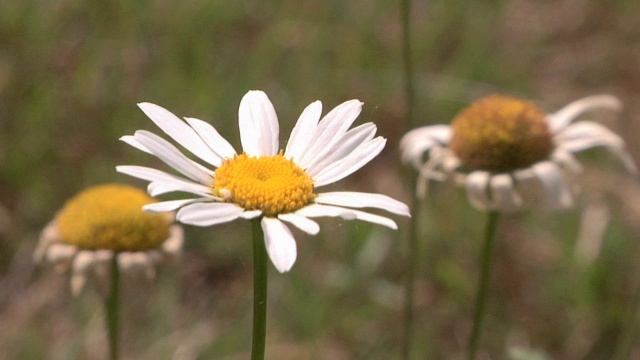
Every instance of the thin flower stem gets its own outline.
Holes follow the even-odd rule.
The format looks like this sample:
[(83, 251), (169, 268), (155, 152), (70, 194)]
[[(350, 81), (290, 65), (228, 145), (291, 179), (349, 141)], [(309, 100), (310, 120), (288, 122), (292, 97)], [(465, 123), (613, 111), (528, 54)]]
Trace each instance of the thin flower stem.
[[(405, 282), (404, 307), (404, 319), (401, 348), (401, 359), (406, 360), (410, 359), (411, 353), (413, 335), (414, 299), (414, 287), (415, 283), (419, 249), (417, 216), (415, 216), (410, 220), (407, 248), (407, 258)], [(415, 92), (413, 78), (412, 52), (411, 45), (411, 29), (410, 18), (411, 0), (400, 0), (400, 11), (402, 31), (402, 64), (404, 76), (404, 95), (407, 109), (406, 118), (406, 123), (407, 131), (416, 124), (413, 124), (415, 97)], [(418, 196), (414, 197), (412, 208), (414, 212), (419, 203)]]
[(492, 261), (495, 244), (497, 226), (499, 219), (499, 212), (495, 211), (488, 212), (488, 217), (484, 235), (484, 247), (481, 260), (481, 276), (477, 292), (472, 332), (469, 345), (469, 354), (468, 359), (473, 360), (475, 359), (479, 343), (485, 312), (489, 285), (491, 274)]
[(267, 255), (264, 240), (264, 235), (259, 218), (253, 221), (253, 246), (254, 268), (254, 288), (253, 311), (253, 322), (252, 349), (251, 360), (263, 360), (265, 356), (266, 338), (266, 320), (267, 298)]
[(117, 259), (117, 254), (113, 255), (111, 263), (111, 287), (110, 292), (105, 302), (105, 306), (107, 319), (108, 335), (110, 354), (110, 360), (119, 360), (119, 354), (118, 342), (119, 334), (119, 303), (120, 281), (120, 274)]

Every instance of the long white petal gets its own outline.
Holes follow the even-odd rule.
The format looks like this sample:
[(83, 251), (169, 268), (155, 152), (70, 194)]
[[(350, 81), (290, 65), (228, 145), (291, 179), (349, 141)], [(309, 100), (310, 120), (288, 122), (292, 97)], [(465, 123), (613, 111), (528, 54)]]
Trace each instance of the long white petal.
[(623, 106), (619, 99), (611, 95), (593, 95), (573, 102), (567, 105), (563, 108), (552, 114), (548, 115), (548, 119), (551, 130), (554, 134), (563, 129), (567, 126), (580, 115), (588, 111), (600, 108), (604, 109), (619, 110)]
[(315, 158), (314, 163), (309, 164), (306, 173), (313, 177), (329, 165), (345, 157), (352, 152), (359, 146), (371, 140), (375, 136), (376, 130), (376, 126), (372, 123), (366, 123), (350, 130), (341, 137), (334, 145), (325, 149)]
[(201, 159), (212, 165), (217, 166), (221, 165), (221, 160), (220, 156), (211, 150), (197, 133), (196, 131), (175, 115), (169, 111), (155, 104), (149, 103), (140, 103), (138, 105), (143, 112), (162, 130), (174, 140), (182, 146)]
[(133, 135), (125, 135), (127, 136), (123, 136), (118, 140), (120, 140), (137, 149), (147, 153), (153, 155), (151, 151), (141, 144), (136, 140), (135, 139)]
[(391, 219), (381, 216), (357, 210), (328, 205), (318, 204), (311, 204), (300, 209), (295, 212), (297, 214), (306, 217), (340, 217), (347, 220), (357, 219), (382, 225), (393, 229), (397, 229), (396, 223)]
[(324, 204), (358, 208), (367, 207), (377, 208), (385, 210), (395, 214), (406, 216), (410, 216), (409, 207), (403, 203), (385, 195), (373, 193), (351, 192), (341, 191), (339, 192), (333, 192), (321, 193), (317, 195), (314, 201), (317, 203)]
[(176, 220), (183, 223), (198, 226), (208, 226), (232, 221), (240, 217), (244, 210), (244, 209), (237, 205), (232, 203), (214, 203), (209, 202), (205, 203), (196, 203), (184, 206), (178, 212), (176, 216)]
[(557, 165), (550, 161), (547, 161), (535, 164), (532, 168), (544, 188), (545, 200), (546, 206), (550, 208), (565, 208), (570, 207), (573, 203), (573, 198), (570, 190), (564, 178), (561, 170)]
[(490, 178), (491, 195), (493, 202), (493, 208), (498, 210), (507, 211), (512, 211), (518, 209), (522, 206), (523, 202), (522, 198), (516, 190), (513, 180), (509, 174), (496, 174)]
[(292, 131), (285, 150), (284, 156), (288, 159), (292, 158), (296, 161), (301, 159), (303, 153), (307, 146), (311, 143), (322, 112), (322, 103), (319, 101), (315, 101), (306, 107), (301, 114)]
[(216, 199), (218, 197), (213, 196), (210, 191), (210, 188), (202, 185), (196, 184), (187, 183), (167, 182), (158, 181), (149, 183), (147, 187), (147, 191), (150, 196), (155, 197), (164, 194), (174, 192), (185, 192), (212, 199)]
[(381, 152), (386, 143), (386, 139), (381, 137), (377, 137), (359, 147), (341, 160), (337, 161), (323, 169), (314, 178), (314, 186), (318, 187), (335, 182), (349, 175), (358, 170), (365, 165)]
[(275, 110), (272, 104), (265, 93), (261, 91), (250, 91), (242, 98), (239, 109), (239, 123), (242, 147), (244, 151), (250, 156), (272, 156), (277, 154), (279, 150), (279, 125)]
[(203, 201), (209, 200), (205, 198), (195, 198), (193, 199), (189, 199), (173, 200), (147, 204), (142, 207), (142, 210), (146, 212), (155, 213), (169, 212), (174, 211), (188, 204)]
[(232, 145), (223, 137), (219, 133), (211, 124), (201, 120), (187, 117), (185, 119), (211, 149), (222, 159), (229, 158), (233, 158), (236, 152)]
[(261, 221), (261, 225), (264, 233), (266, 250), (271, 260), (278, 271), (282, 273), (289, 271), (295, 262), (297, 255), (297, 249), (295, 240), (290, 230), (279, 220), (275, 218), (263, 217)]
[(489, 187), (490, 173), (483, 171), (473, 171), (465, 177), (465, 185), (468, 198), (472, 205), (480, 209), (486, 209), (490, 208), (492, 204), (489, 198), (488, 192), (489, 194), (488, 185)]
[(135, 131), (135, 140), (147, 148), (158, 158), (176, 170), (188, 177), (205, 185), (211, 184), (212, 179), (210, 174), (205, 171), (184, 155), (174, 146), (160, 137), (150, 132), (142, 130)]
[(330, 111), (319, 123), (313, 137), (300, 158), (296, 162), (300, 167), (304, 169), (310, 164), (314, 163), (317, 155), (326, 148), (334, 145), (353, 123), (361, 111), (363, 103), (357, 100), (349, 100), (339, 105)]
[(287, 213), (278, 215), (279, 219), (290, 223), (295, 226), (299, 229), (311, 235), (315, 235), (319, 232), (320, 228), (318, 224), (314, 221), (303, 216), (301, 216), (295, 213)]
[[(148, 191), (151, 196), (157, 196), (157, 195), (173, 191), (184, 191), (196, 194), (206, 194), (210, 193), (210, 186), (200, 184), (156, 169), (139, 166), (116, 166), (117, 171), (124, 174), (155, 183), (155, 185), (148, 187)], [(160, 190), (160, 183), (162, 187), (167, 190)]]

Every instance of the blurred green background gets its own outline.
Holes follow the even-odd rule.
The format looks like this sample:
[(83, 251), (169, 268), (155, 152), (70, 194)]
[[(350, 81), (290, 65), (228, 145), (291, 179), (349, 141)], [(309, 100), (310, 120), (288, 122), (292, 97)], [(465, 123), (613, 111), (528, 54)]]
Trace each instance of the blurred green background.
[[(160, 104), (178, 115), (208, 120), (238, 148), (237, 109), (241, 97), (250, 89), (265, 90), (274, 104), (281, 123), (282, 144), (302, 109), (314, 100), (323, 100), (325, 112), (347, 99), (357, 98), (366, 103), (357, 123), (374, 121), (388, 142), (383, 153), (363, 169), (333, 188), (380, 192), (411, 204), (412, 189), (398, 160), (398, 140), (408, 129), (403, 85), (399, 4), (392, 1), (151, 1), (7, 0), (0, 2), (0, 359), (103, 359), (107, 357), (102, 306), (94, 291), (72, 298), (65, 277), (35, 267), (31, 257), (40, 231), (68, 198), (89, 185), (120, 181), (143, 188), (147, 184), (114, 172), (115, 165), (132, 164), (167, 167), (117, 139), (138, 129), (158, 131), (135, 105), (143, 100)], [(488, 1), (414, 1), (411, 11), (416, 90), (416, 124), (447, 123), (457, 111), (479, 96), (494, 92), (506, 92), (534, 99), (549, 112), (583, 96), (611, 92), (626, 103), (622, 113), (595, 116), (624, 137), (634, 158), (640, 159), (640, 2), (629, 0), (534, 0)], [(637, 321), (633, 309), (640, 283), (639, 213), (640, 189), (611, 157), (601, 151), (587, 151), (583, 188), (575, 209), (560, 213), (529, 212), (505, 217), (500, 229), (487, 320), (481, 348), (495, 359), (607, 359)], [(395, 359), (400, 350), (407, 220), (398, 218), (398, 233), (367, 224), (330, 219), (322, 222), (321, 234), (312, 238), (296, 231), (299, 259), (289, 274), (278, 274), (271, 265), (267, 359)], [(252, 279), (250, 223), (240, 222), (209, 228), (186, 228), (187, 241), (182, 264), (161, 271), (155, 284), (124, 284), (122, 351), (125, 359), (246, 359), (250, 347)], [(417, 210), (423, 235), (416, 293), (415, 359), (462, 359), (470, 330), (480, 245), (477, 238), (485, 219), (482, 213), (469, 208), (462, 194), (435, 185), (429, 199)], [(640, 358), (640, 342), (633, 349)]]

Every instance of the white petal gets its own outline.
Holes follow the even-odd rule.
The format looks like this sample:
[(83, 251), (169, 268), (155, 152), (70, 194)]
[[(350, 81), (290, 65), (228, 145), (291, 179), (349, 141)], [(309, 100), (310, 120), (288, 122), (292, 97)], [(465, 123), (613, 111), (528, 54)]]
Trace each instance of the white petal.
[(410, 131), (403, 136), (400, 142), (401, 154), (401, 158), (403, 162), (412, 164), (418, 171), (424, 163), (423, 159), (424, 153), (432, 149), (433, 147), (445, 145), (449, 142), (452, 133), (449, 125), (434, 125), (432, 126), (427, 126), (415, 129)]
[(183, 154), (174, 146), (160, 137), (147, 131), (139, 130), (134, 135), (136, 140), (151, 151), (154, 155), (171, 167), (188, 177), (205, 185), (211, 184), (212, 180), (211, 174), (206, 172)]
[(350, 130), (341, 137), (333, 146), (325, 148), (315, 159), (313, 163), (309, 164), (306, 173), (313, 177), (329, 165), (342, 159), (355, 150), (359, 146), (371, 140), (375, 136), (376, 126), (372, 123), (367, 123)]
[(172, 225), (170, 229), (170, 235), (168, 239), (163, 242), (162, 246), (162, 250), (169, 259), (176, 258), (182, 254), (182, 250), (184, 241), (184, 231), (181, 225)]
[(276, 114), (272, 104), (265, 93), (261, 91), (250, 91), (242, 98), (239, 109), (239, 122), (241, 141), (244, 151), (250, 156), (272, 156), (277, 154), (279, 150), (279, 126)]
[(120, 140), (139, 150), (153, 155), (151, 151), (141, 144), (135, 139), (133, 135), (128, 135), (120, 137)]
[(562, 172), (557, 165), (549, 161), (538, 163), (531, 167), (543, 186), (546, 199), (546, 206), (550, 208), (565, 208), (570, 207), (573, 203), (573, 198), (570, 190), (564, 179)]
[(329, 205), (315, 204), (311, 204), (300, 209), (295, 212), (297, 214), (306, 217), (323, 217), (327, 216), (332, 217), (340, 217), (347, 220), (357, 219), (382, 225), (393, 229), (397, 229), (396, 223), (392, 220), (385, 217), (356, 210), (350, 209)]
[(556, 112), (548, 116), (548, 119), (551, 130), (554, 134), (563, 129), (570, 123), (580, 115), (588, 111), (600, 108), (604, 109), (619, 110), (622, 106), (620, 100), (613, 96), (609, 95), (595, 95), (578, 100), (573, 102)]
[(469, 201), (474, 206), (482, 210), (490, 208), (492, 204), (488, 195), (489, 191), (488, 190), (490, 175), (488, 172), (482, 171), (475, 171), (465, 176), (465, 185)]
[(154, 197), (159, 195), (168, 193), (173, 192), (185, 192), (213, 199), (217, 198), (210, 194), (211, 189), (198, 184), (183, 183), (169, 182), (150, 182), (147, 187), (147, 191), (149, 195)]
[(150, 103), (140, 103), (138, 105), (143, 112), (162, 130), (174, 140), (199, 158), (215, 166), (220, 166), (221, 162), (220, 156), (211, 150), (193, 128), (186, 124), (179, 118), (169, 111), (157, 105)]
[(310, 142), (300, 158), (295, 162), (304, 169), (314, 162), (318, 154), (323, 150), (334, 145), (353, 123), (361, 111), (363, 103), (357, 100), (349, 100), (339, 105), (332, 110), (320, 121)]
[(263, 214), (261, 210), (245, 210), (240, 216), (241, 218), (246, 219), (253, 219)]
[(282, 273), (289, 271), (295, 262), (297, 255), (297, 250), (295, 240), (292, 234), (285, 224), (275, 218), (263, 217), (261, 221), (261, 225), (264, 233), (266, 250), (271, 260), (278, 271)]
[(381, 137), (377, 137), (359, 147), (341, 160), (337, 161), (323, 169), (314, 177), (314, 186), (318, 187), (335, 182), (353, 173), (365, 165), (381, 152), (386, 143), (386, 139)]
[(221, 159), (232, 158), (237, 153), (233, 147), (225, 138), (221, 136), (215, 128), (207, 122), (193, 118), (185, 118), (185, 119), (201, 137), (204, 141)]
[(142, 208), (143, 211), (151, 213), (155, 213), (170, 212), (178, 209), (184, 206), (192, 203), (205, 201), (208, 199), (200, 198), (194, 199), (186, 199), (165, 201), (148, 204), (144, 205)]
[(279, 219), (290, 223), (295, 226), (299, 229), (311, 235), (316, 235), (320, 229), (318, 223), (303, 216), (301, 216), (295, 213), (288, 213), (284, 214), (277, 215)]
[(383, 209), (392, 213), (406, 216), (410, 216), (409, 208), (405, 204), (385, 195), (373, 193), (349, 192), (330, 192), (326, 193), (321, 193), (317, 195), (314, 201), (317, 203), (357, 208), (368, 207)]
[(308, 147), (312, 140), (322, 112), (322, 103), (319, 101), (315, 101), (309, 105), (304, 109), (292, 131), (285, 150), (284, 156), (288, 159), (292, 158), (296, 161), (301, 159), (304, 150)]
[(491, 195), (493, 202), (492, 208), (504, 211), (512, 211), (520, 208), (523, 204), (522, 198), (515, 188), (513, 180), (509, 174), (496, 174), (490, 178)]
[(147, 251), (144, 252), (138, 251), (133, 252), (129, 251), (119, 252), (117, 259), (118, 265), (122, 273), (132, 276), (136, 276), (139, 274), (144, 274), (149, 279), (153, 279), (156, 273), (153, 261)]
[(235, 204), (229, 203), (214, 203), (209, 202), (205, 203), (196, 203), (184, 206), (178, 212), (176, 216), (177, 221), (187, 224), (198, 226), (208, 226), (232, 221), (240, 217), (244, 210), (244, 209)]
[(151, 181), (148, 188), (148, 193), (152, 196), (156, 196), (165, 193), (175, 191), (184, 191), (200, 195), (203, 194), (210, 194), (210, 186), (206, 186), (156, 169), (139, 166), (116, 166), (116, 170), (121, 173), (141, 179)]

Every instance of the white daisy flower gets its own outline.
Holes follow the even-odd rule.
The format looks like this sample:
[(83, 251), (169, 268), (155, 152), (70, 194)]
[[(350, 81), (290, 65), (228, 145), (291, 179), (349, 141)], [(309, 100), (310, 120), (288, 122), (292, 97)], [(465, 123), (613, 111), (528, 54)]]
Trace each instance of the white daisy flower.
[(137, 166), (117, 166), (118, 171), (150, 182), (147, 191), (153, 196), (178, 191), (194, 194), (193, 198), (160, 202), (145, 206), (144, 211), (159, 212), (178, 210), (176, 220), (185, 224), (207, 226), (243, 219), (261, 218), (267, 252), (276, 268), (281, 272), (289, 271), (297, 257), (296, 243), (288, 225), (292, 225), (313, 236), (319, 232), (319, 225), (312, 218), (326, 216), (358, 219), (397, 229), (396, 223), (392, 219), (356, 209), (365, 208), (383, 209), (398, 215), (409, 216), (409, 210), (405, 204), (381, 194), (353, 192), (334, 192), (316, 193), (316, 189), (342, 179), (358, 170), (381, 152), (387, 140), (381, 137), (375, 137), (376, 127), (372, 122), (349, 129), (361, 111), (362, 103), (357, 100), (350, 100), (338, 106), (320, 119), (322, 107), (318, 100), (305, 108), (293, 129), (284, 151), (280, 150), (278, 120), (272, 104), (264, 92), (251, 90), (242, 99), (239, 108), (239, 126), (243, 153), (238, 153), (209, 123), (193, 118), (181, 119), (162, 107), (149, 103), (138, 104), (143, 112), (172, 139), (208, 165), (203, 165), (190, 159), (169, 142), (151, 132), (140, 130), (131, 136), (125, 136), (120, 139), (141, 150), (154, 155), (184, 176), (180, 177), (155, 169)]
[(441, 181), (453, 178), (457, 184), (466, 188), (467, 195), (472, 205), (483, 210), (512, 211), (536, 205), (548, 208), (565, 208), (574, 204), (570, 180), (581, 172), (581, 166), (573, 154), (594, 147), (603, 146), (619, 157), (630, 172), (637, 173), (636, 167), (630, 155), (626, 152), (624, 141), (610, 130), (592, 121), (572, 122), (585, 112), (597, 109), (621, 109), (621, 102), (611, 95), (591, 96), (571, 103), (555, 113), (545, 114), (534, 103), (507, 96), (493, 95), (477, 101), (459, 113), (450, 125), (438, 125), (422, 127), (408, 132), (401, 140), (402, 162), (411, 163), (419, 172), (418, 195), (424, 198), (429, 180)]
[(73, 294), (78, 295), (90, 278), (94, 280), (96, 288), (102, 295), (107, 296), (109, 289), (110, 264), (115, 255), (120, 270), (123, 274), (138, 278), (142, 275), (148, 278), (153, 278), (156, 271), (155, 267), (161, 263), (172, 262), (182, 254), (183, 232), (180, 226), (171, 224), (173, 220), (171, 214), (150, 214), (140, 211), (141, 206), (156, 201), (140, 190), (126, 185), (108, 184), (89, 188), (70, 199), (56, 216), (42, 231), (38, 245), (34, 253), (35, 262), (50, 265), (58, 272), (70, 273), (70, 283)]

